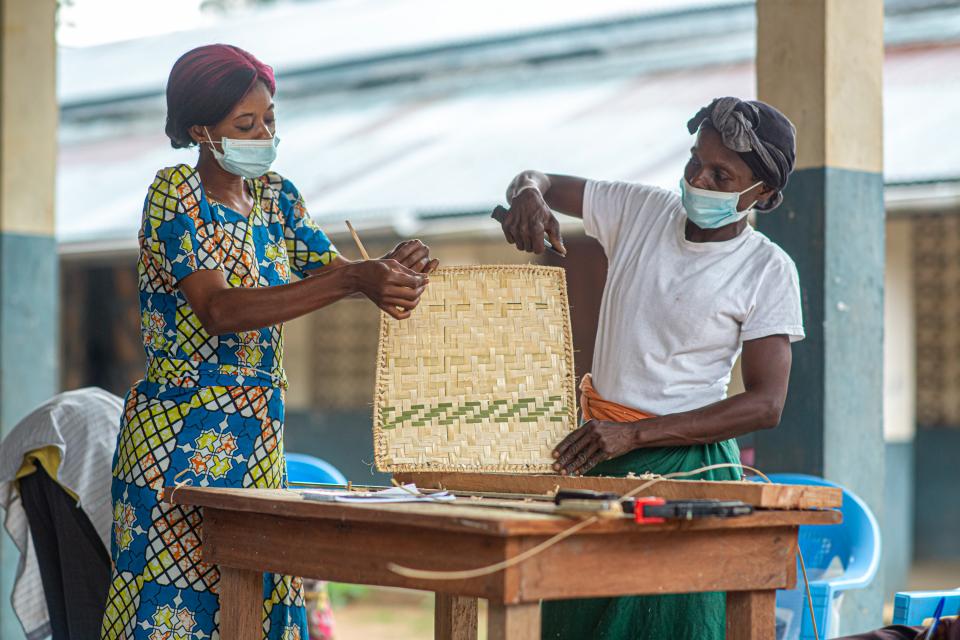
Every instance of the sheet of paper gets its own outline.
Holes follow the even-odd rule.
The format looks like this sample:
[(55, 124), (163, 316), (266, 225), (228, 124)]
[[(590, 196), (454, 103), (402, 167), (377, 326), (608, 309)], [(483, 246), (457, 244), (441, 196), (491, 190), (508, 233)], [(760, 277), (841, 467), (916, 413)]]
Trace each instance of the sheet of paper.
[(357, 491), (335, 490), (305, 489), (300, 491), (305, 499), (334, 502), (372, 504), (389, 503), (420, 502), (424, 501), (433, 502), (447, 502), (455, 500), (455, 496), (446, 491), (424, 494), (419, 491), (415, 484), (407, 484), (402, 487), (394, 487), (380, 491)]

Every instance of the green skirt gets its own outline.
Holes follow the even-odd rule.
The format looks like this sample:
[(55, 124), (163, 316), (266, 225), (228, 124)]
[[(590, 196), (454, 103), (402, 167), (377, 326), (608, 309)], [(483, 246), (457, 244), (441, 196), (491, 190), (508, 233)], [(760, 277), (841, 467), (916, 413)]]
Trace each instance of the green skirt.
[[(699, 593), (658, 596), (635, 596), (542, 602), (542, 640), (660, 640), (666, 638), (695, 638), (699, 640), (723, 640), (725, 636), (725, 593)], [(734, 439), (722, 443), (698, 446), (638, 450), (598, 465), (588, 475), (624, 476), (631, 472), (639, 474), (649, 472), (661, 474), (690, 470), (719, 463), (739, 463), (739, 449)], [(726, 468), (703, 473), (690, 479), (717, 480), (738, 480), (741, 474), (737, 468)]]

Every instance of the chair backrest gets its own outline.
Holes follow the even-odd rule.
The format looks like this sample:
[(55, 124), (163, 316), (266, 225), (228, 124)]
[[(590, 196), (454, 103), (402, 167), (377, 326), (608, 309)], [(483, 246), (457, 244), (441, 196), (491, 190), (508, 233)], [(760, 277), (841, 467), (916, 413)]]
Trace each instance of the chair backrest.
[(894, 607), (893, 624), (916, 626), (924, 625), (928, 619), (933, 616), (941, 598), (945, 601), (942, 613), (943, 617), (960, 616), (960, 589), (955, 590), (916, 592), (900, 592), (895, 595)]
[[(862, 588), (869, 584), (877, 572), (880, 558), (880, 536), (878, 524), (870, 509), (859, 497), (836, 484), (818, 477), (800, 474), (769, 474), (770, 480), (776, 483), (837, 487), (843, 490), (842, 514), (844, 522), (834, 525), (800, 526), (799, 541), (814, 597), (814, 611), (821, 637), (836, 637), (839, 623), (839, 598), (846, 590)], [(814, 639), (813, 628), (808, 617), (805, 588), (802, 583), (798, 583), (795, 589), (777, 592), (777, 639)]]
[(285, 454), (287, 470), (288, 482), (303, 482), (346, 485), (348, 479), (335, 467), (322, 459), (308, 455), (289, 452)]
[[(811, 580), (826, 579), (847, 589), (865, 586), (873, 579), (879, 567), (881, 546), (879, 525), (868, 506), (856, 495), (837, 484), (819, 477), (801, 474), (769, 474), (773, 482), (783, 484), (796, 484), (837, 487), (843, 489), (843, 501), (842, 506), (843, 522), (835, 525), (800, 526), (799, 543)], [(843, 573), (842, 577), (834, 574)]]

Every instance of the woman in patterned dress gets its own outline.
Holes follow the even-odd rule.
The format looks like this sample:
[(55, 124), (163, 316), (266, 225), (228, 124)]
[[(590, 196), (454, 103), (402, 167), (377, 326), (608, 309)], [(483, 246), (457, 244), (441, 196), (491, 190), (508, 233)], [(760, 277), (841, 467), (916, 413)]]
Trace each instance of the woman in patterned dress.
[[(225, 45), (210, 45), (187, 52), (173, 66), (167, 88), (167, 134), (176, 149), (200, 145), (197, 166), (180, 165), (160, 170), (149, 188), (143, 210), (138, 269), (143, 340), (147, 357), (146, 375), (127, 395), (113, 471), (114, 530), (112, 549), (114, 568), (102, 630), (102, 639), (200, 639), (219, 638), (218, 569), (199, 560), (200, 511), (162, 503), (162, 488), (182, 481), (197, 486), (280, 488), (285, 484), (283, 438), (285, 373), (282, 365), (283, 323), (354, 294), (363, 294), (396, 319), (405, 319), (416, 305), (436, 263), (419, 240), (404, 242), (382, 259), (355, 263), (344, 259), (307, 214), (302, 197), (291, 182), (268, 170), (276, 150), (273, 71), (244, 50)], [(263, 637), (273, 639), (307, 638), (301, 580), (290, 576), (264, 576)], [(290, 283), (291, 271), (302, 279)]]

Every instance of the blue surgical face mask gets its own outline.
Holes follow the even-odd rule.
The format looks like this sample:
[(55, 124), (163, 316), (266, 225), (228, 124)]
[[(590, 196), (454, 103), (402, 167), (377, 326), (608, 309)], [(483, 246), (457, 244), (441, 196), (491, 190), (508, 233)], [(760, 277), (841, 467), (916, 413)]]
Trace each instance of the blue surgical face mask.
[(275, 135), (268, 139), (234, 139), (223, 137), (221, 140), (222, 152), (217, 150), (208, 132), (205, 128), (212, 153), (222, 168), (230, 173), (247, 178), (257, 178), (265, 174), (270, 168), (277, 156), (277, 146), (279, 142), (279, 137)]
[(741, 212), (737, 208), (741, 195), (764, 183), (760, 181), (743, 191), (739, 192), (723, 192), (700, 189), (692, 186), (684, 177), (680, 183), (680, 188), (683, 205), (689, 220), (702, 229), (715, 229), (739, 221), (748, 215), (756, 201)]

